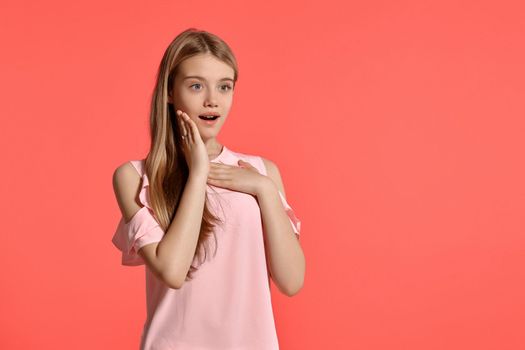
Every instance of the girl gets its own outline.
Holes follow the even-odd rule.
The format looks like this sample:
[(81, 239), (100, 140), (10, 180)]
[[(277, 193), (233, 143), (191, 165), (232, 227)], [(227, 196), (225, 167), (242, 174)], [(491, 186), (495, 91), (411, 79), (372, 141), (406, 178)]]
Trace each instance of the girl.
[(147, 317), (142, 332), (140, 349), (228, 349), (273, 350), (279, 348), (271, 305), (270, 276), (282, 293), (292, 296), (302, 288), (305, 270), (305, 259), (299, 242), (300, 222), (286, 201), (284, 188), (277, 166), (268, 159), (231, 150), (217, 141), (217, 136), (225, 121), (232, 105), (234, 88), (238, 75), (236, 59), (226, 43), (211, 33), (190, 28), (178, 35), (168, 47), (161, 62), (152, 99), (150, 119), (151, 147), (145, 159), (126, 162), (117, 168), (113, 176), (113, 187), (122, 216), (112, 240), (113, 244), (122, 252), (122, 265), (145, 265)]

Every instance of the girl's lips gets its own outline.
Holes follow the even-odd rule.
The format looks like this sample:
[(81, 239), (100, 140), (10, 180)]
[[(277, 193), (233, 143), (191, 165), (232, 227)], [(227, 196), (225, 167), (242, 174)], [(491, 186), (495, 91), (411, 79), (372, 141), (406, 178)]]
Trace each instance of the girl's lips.
[(220, 118), (220, 117), (215, 118), (217, 119), (211, 120), (207, 120), (199, 118), (199, 120), (205, 124), (206, 125), (212, 126), (217, 123)]

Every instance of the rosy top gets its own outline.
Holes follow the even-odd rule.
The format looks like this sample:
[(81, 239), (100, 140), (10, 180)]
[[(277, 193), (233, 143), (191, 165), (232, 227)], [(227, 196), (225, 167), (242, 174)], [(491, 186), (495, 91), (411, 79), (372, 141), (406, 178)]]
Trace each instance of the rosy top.
[[(208, 185), (207, 192), (210, 210), (224, 222), (215, 227), (218, 248), (215, 257), (215, 240), (211, 237), (208, 258), (198, 269), (193, 280), (184, 282), (180, 289), (169, 288), (146, 268), (146, 296), (147, 314), (141, 338), (140, 350), (207, 350), (211, 349), (244, 350), (272, 350), (279, 349), (271, 303), (270, 280), (265, 257), (263, 231), (260, 209), (256, 197), (245, 193)], [(122, 265), (144, 265), (141, 256), (136, 253), (140, 247), (161, 240), (164, 234), (156, 220), (149, 203), (147, 176), (144, 172), (144, 160), (131, 160), (132, 164), (142, 177), (142, 186), (139, 197), (143, 206), (128, 223), (121, 219), (112, 240), (113, 244), (122, 252)], [(262, 157), (234, 152), (223, 146), (221, 153), (211, 161), (238, 166), (237, 160), (242, 159), (252, 164), (263, 175), (267, 174)], [(298, 236), (300, 231), (300, 221), (279, 190), (280, 197), (294, 231)]]

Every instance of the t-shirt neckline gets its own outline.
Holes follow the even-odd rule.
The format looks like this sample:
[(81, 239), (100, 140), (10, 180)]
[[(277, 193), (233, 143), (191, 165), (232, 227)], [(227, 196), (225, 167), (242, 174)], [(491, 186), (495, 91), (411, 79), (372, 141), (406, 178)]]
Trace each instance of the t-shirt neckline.
[(223, 159), (226, 153), (227, 149), (228, 148), (224, 145), (223, 144), (221, 152), (213, 159), (209, 161), (211, 162), (215, 162)]

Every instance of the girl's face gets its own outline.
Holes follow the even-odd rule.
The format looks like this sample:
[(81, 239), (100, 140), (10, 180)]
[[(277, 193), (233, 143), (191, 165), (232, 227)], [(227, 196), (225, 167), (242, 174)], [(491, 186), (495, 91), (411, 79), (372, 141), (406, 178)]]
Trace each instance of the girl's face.
[[(168, 98), (169, 102), (173, 103), (175, 111), (180, 110), (186, 113), (196, 123), (203, 141), (215, 137), (216, 137), (225, 121), (233, 102), (233, 86), (234, 71), (230, 66), (214, 57), (210, 54), (201, 54), (187, 59), (182, 62), (176, 75), (174, 83), (173, 90)], [(199, 118), (199, 116), (206, 115), (210, 115), (210, 113), (218, 113), (220, 117), (211, 123)]]

